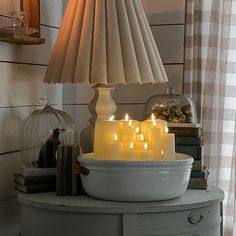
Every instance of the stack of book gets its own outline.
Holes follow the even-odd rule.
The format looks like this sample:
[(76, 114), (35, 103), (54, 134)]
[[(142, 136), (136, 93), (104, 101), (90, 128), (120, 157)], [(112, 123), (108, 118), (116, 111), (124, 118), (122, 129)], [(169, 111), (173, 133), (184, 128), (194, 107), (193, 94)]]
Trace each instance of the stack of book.
[(169, 132), (175, 134), (175, 144), (176, 152), (178, 153), (182, 153), (187, 154), (193, 157), (194, 159), (191, 175), (189, 184), (188, 188), (191, 189), (206, 189), (207, 187), (207, 178), (209, 174), (209, 172), (205, 166), (204, 168), (204, 164), (203, 141), (203, 135), (202, 128), (198, 125), (178, 124), (180, 125), (173, 126), (169, 126)]
[(27, 175), (27, 176), (21, 173), (18, 173), (14, 174), (14, 184), (15, 189), (21, 192), (29, 194), (32, 193), (51, 192), (55, 191), (56, 189), (56, 175), (37, 175), (33, 176)]
[(74, 144), (76, 145), (59, 145), (57, 149), (57, 175), (56, 192), (57, 196), (71, 195), (75, 195), (79, 194), (83, 192), (82, 184), (81, 183), (80, 176), (73, 172), (73, 166), (77, 164), (77, 157), (79, 156), (80, 152), (80, 148), (79, 144)]

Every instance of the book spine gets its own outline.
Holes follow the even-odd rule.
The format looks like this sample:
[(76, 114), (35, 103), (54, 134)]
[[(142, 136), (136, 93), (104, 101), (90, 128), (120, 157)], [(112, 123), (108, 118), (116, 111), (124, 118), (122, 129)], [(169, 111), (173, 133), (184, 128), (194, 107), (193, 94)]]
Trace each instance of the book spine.
[(202, 137), (202, 128), (186, 127), (169, 127), (169, 131), (170, 133), (174, 133), (177, 136), (199, 137)]
[(67, 189), (66, 194), (68, 195), (72, 195), (72, 147), (73, 146), (69, 145), (67, 147), (67, 187), (66, 185)]
[(63, 145), (63, 151), (62, 166), (62, 195), (67, 195), (67, 167), (68, 169), (67, 164), (67, 146), (65, 145)]
[(192, 170), (196, 171), (200, 171), (203, 170), (204, 160), (204, 158), (200, 159), (202, 160), (194, 160), (193, 164), (192, 165)]
[(62, 168), (63, 162), (62, 164), (63, 160), (63, 146), (61, 145), (59, 145), (57, 149), (57, 170), (56, 187), (56, 194), (57, 196), (61, 196), (63, 194), (62, 189)]
[(175, 136), (175, 144), (180, 146), (184, 145), (182, 146), (189, 146), (187, 145), (194, 146), (202, 146), (203, 144), (203, 137), (193, 137), (179, 136)]
[(190, 178), (189, 185), (188, 184), (188, 189), (207, 189), (207, 178)]
[(203, 155), (202, 152), (202, 146), (181, 146), (177, 145), (175, 146), (176, 152), (181, 153), (183, 153), (191, 156), (196, 160), (201, 160)]
[(52, 183), (56, 184), (56, 176), (37, 176), (39, 177), (34, 176), (33, 178), (31, 177), (23, 177), (15, 176), (15, 180), (23, 185), (28, 185), (45, 184), (54, 184)]
[(29, 185), (25, 186), (20, 184), (16, 182), (15, 185), (15, 189), (21, 192), (29, 194), (31, 193), (35, 193), (50, 192), (54, 192), (56, 189), (56, 185), (54, 184), (33, 185)]
[(198, 171), (192, 170), (191, 173), (191, 178), (204, 178), (208, 177), (209, 173), (209, 171), (208, 170)]
[[(79, 181), (78, 183), (78, 178), (80, 178), (80, 176), (72, 172), (72, 195), (77, 195), (79, 192), (78, 185)], [(76, 163), (77, 165), (77, 158), (80, 154), (80, 145), (78, 144), (76, 144), (72, 146), (72, 165), (73, 167)]]

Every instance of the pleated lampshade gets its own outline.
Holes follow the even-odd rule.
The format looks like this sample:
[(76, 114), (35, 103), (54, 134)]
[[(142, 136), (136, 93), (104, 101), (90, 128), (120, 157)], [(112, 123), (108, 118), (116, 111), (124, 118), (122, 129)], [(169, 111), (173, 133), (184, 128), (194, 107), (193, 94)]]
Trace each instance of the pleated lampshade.
[(165, 82), (168, 80), (155, 42), (143, 9), (140, 0), (69, 0), (57, 39), (51, 57), (44, 82), (51, 83), (75, 83), (100, 84), (111, 85), (121, 83), (127, 84), (134, 83), (146, 83)]

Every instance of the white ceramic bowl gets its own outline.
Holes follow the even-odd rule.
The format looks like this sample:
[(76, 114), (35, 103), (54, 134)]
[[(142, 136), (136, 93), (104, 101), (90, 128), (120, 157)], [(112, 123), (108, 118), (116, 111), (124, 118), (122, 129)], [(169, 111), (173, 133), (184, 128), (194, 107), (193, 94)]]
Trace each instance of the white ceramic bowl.
[(82, 183), (85, 190), (90, 196), (101, 199), (117, 201), (155, 201), (172, 199), (182, 195), (186, 190), (189, 182), (193, 159), (192, 157), (184, 154), (176, 153), (175, 160), (141, 161), (115, 160), (102, 160), (94, 159), (92, 153), (89, 154), (83, 154), (79, 159), (80, 165), (88, 169), (89, 173), (87, 176), (81, 175)]

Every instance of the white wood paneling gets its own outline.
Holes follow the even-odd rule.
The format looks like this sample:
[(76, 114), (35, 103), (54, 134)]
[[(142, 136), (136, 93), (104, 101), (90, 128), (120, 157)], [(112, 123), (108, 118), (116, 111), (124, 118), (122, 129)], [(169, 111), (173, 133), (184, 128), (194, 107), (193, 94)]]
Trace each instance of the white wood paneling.
[(42, 97), (48, 97), (50, 104), (56, 104), (60, 100), (59, 95), (58, 88), (62, 87), (59, 85), (50, 85), (43, 83), (43, 79), (46, 71), (46, 67), (44, 66), (25, 65), (10, 63), (0, 63), (1, 78), (0, 95), (0, 107), (19, 106), (38, 104), (38, 99)]
[(45, 0), (41, 0), (40, 2), (41, 6), (40, 4), (41, 11), (40, 12), (41, 24), (50, 25), (50, 26), (59, 27), (61, 22), (62, 16), (63, 15), (59, 13), (62, 13), (62, 1), (54, 0), (49, 0), (51, 1)]
[(63, 108), (64, 111), (68, 113), (68, 114), (72, 119), (75, 123), (77, 127), (78, 131), (79, 135), (81, 131), (81, 130), (88, 126), (89, 124), (89, 120), (91, 117), (91, 115), (88, 109), (88, 105), (64, 105)]
[(151, 29), (159, 51), (160, 55), (162, 59), (163, 63), (183, 63), (184, 59), (184, 26), (182, 25), (173, 25), (171, 26), (152, 26)]
[(0, 235), (3, 236), (18, 236), (20, 231), (19, 221), (20, 215), (20, 205), (18, 202), (16, 197), (14, 198), (13, 198), (3, 202), (0, 202)]
[(91, 85), (85, 84), (75, 84), (77, 85), (71, 84), (66, 84), (64, 85), (63, 86), (63, 103), (66, 104), (88, 104), (92, 98), (94, 94), (94, 92)]
[(22, 161), (21, 156), (19, 152), (16, 153), (5, 155), (0, 156), (0, 201), (16, 195), (16, 191), (14, 189), (13, 178), (13, 174), (19, 172), (22, 165)]
[(149, 24), (153, 25), (158, 24), (178, 24), (184, 23), (185, 17), (185, 0), (141, 0), (143, 6), (149, 22)]
[(22, 63), (41, 64), (46, 65), (48, 64), (51, 53), (51, 51), (54, 45), (57, 36), (58, 30), (58, 29), (42, 26), (41, 27), (41, 36), (46, 39), (46, 43), (41, 45), (19, 45), (11, 44), (3, 42), (0, 42), (0, 61), (12, 61)]

